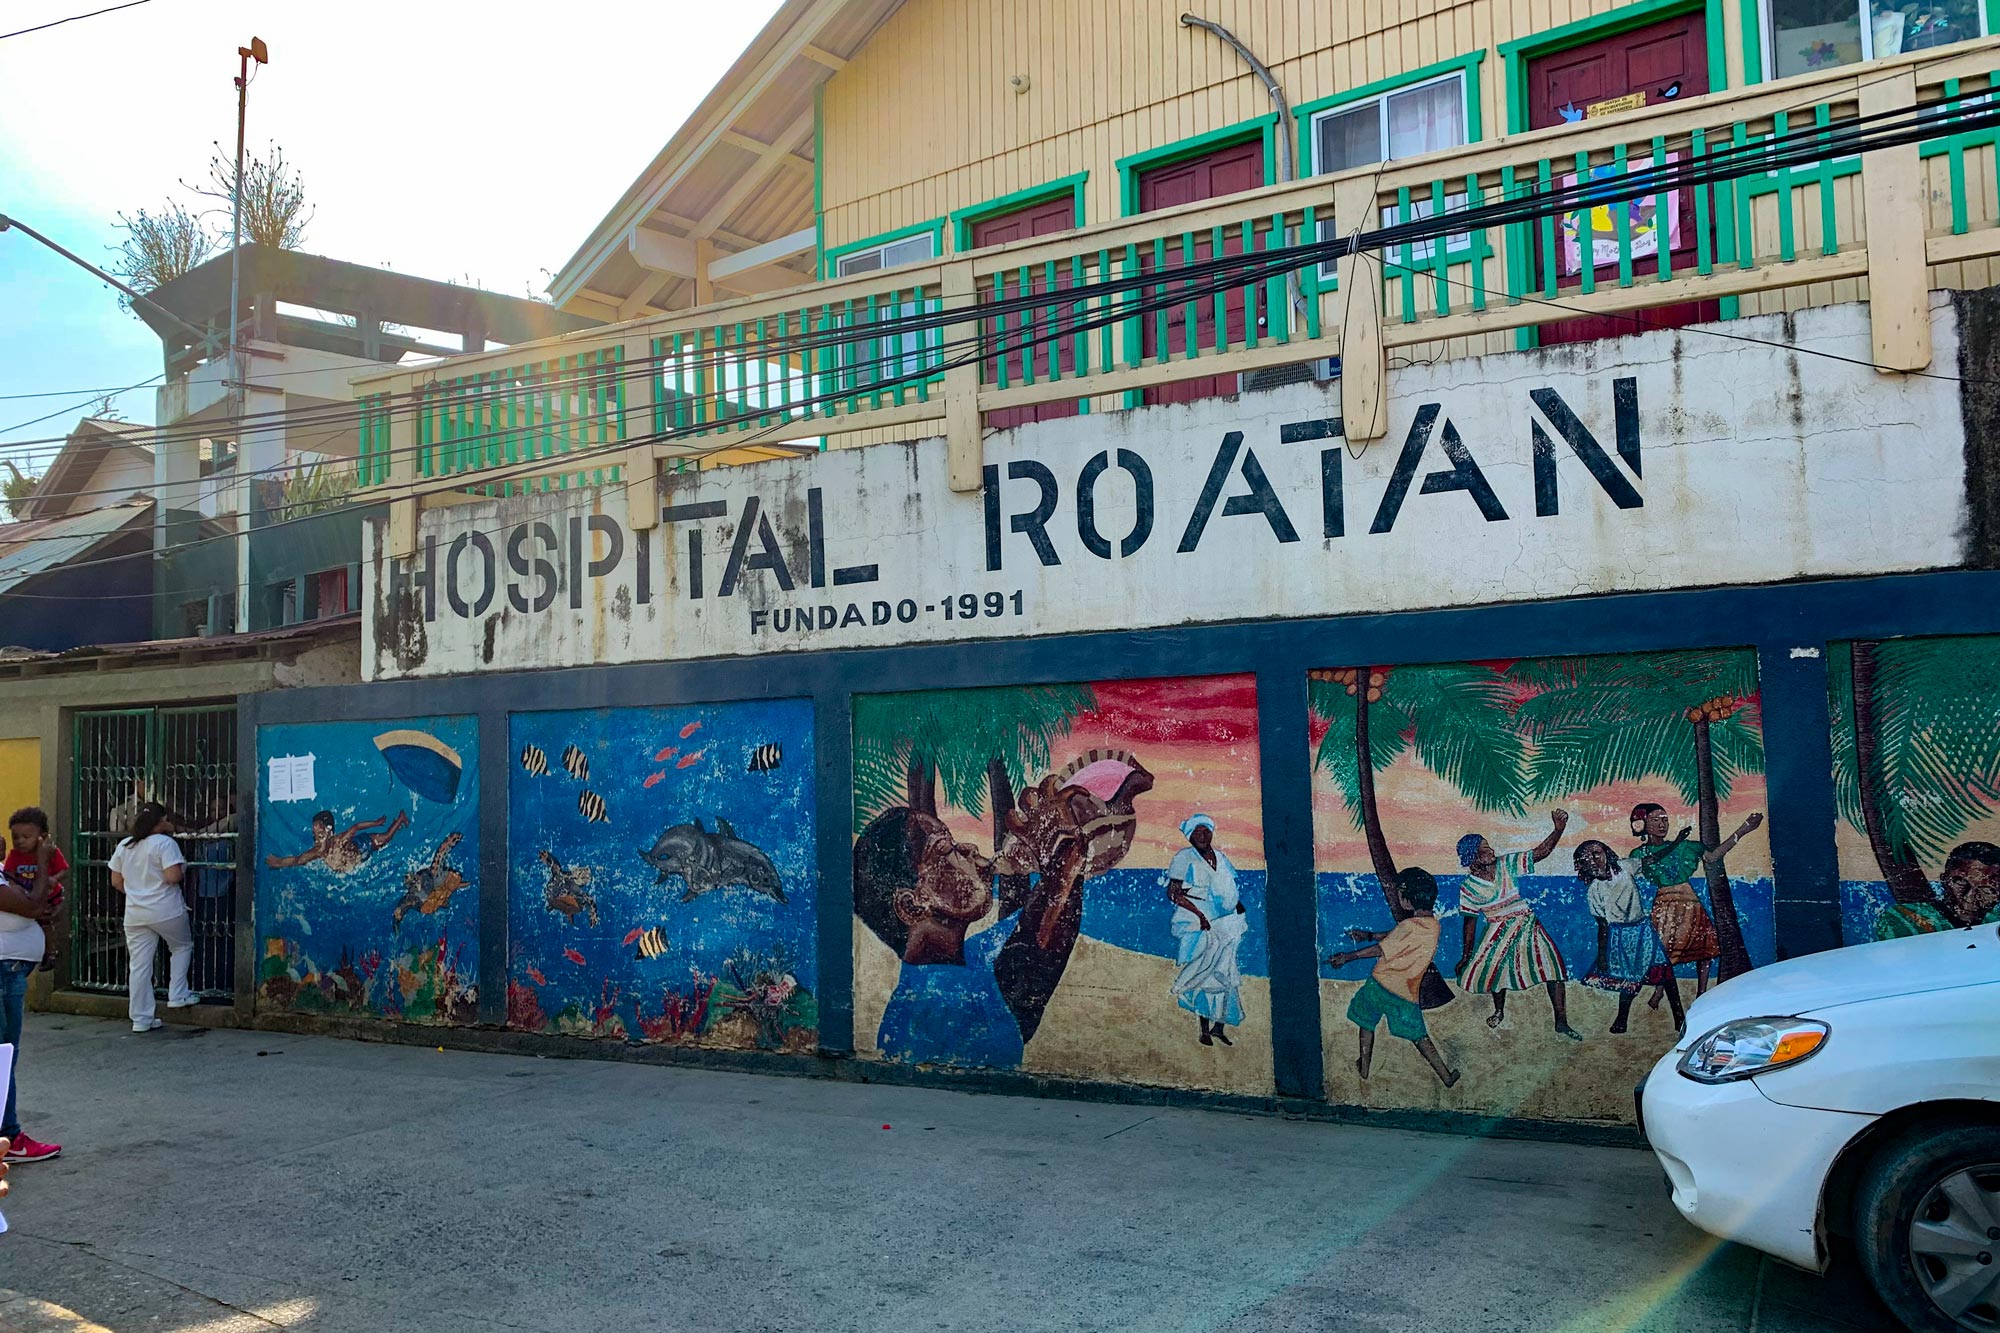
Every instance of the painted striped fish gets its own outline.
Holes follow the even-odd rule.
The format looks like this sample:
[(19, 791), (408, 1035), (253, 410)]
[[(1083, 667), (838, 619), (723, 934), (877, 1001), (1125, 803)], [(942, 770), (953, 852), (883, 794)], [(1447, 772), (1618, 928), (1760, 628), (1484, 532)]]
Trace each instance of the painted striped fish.
[(539, 747), (529, 743), (521, 752), (520, 761), (524, 769), (529, 775), (537, 777), (546, 775), (549, 770), (547, 754)]
[(610, 822), (605, 799), (600, 795), (587, 789), (580, 793), (578, 803), (578, 811), (587, 822)]
[(574, 743), (566, 746), (562, 753), (561, 760), (562, 767), (571, 777), (581, 781), (587, 781), (589, 777), (589, 766), (587, 757)]
[(782, 746), (777, 743), (767, 743), (758, 746), (753, 750), (749, 759), (747, 771), (754, 773), (767, 772), (777, 769), (782, 761)]
[(655, 926), (637, 934), (637, 947), (635, 958), (641, 960), (652, 960), (667, 951), (669, 943), (664, 927)]

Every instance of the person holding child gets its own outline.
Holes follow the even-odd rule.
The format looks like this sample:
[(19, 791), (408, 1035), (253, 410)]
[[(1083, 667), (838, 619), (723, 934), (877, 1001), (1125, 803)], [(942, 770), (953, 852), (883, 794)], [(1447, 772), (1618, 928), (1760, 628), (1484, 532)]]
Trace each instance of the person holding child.
[(1379, 959), (1369, 977), (1350, 1002), (1346, 1017), (1359, 1028), (1357, 1070), (1363, 1081), (1370, 1077), (1377, 1027), (1386, 1022), (1391, 1035), (1410, 1041), (1447, 1089), (1459, 1081), (1459, 1071), (1448, 1067), (1431, 1038), (1418, 997), (1421, 980), (1435, 958), (1441, 927), (1433, 912), (1438, 892), (1434, 878), (1422, 868), (1410, 867), (1399, 871), (1392, 888), (1398, 911), (1407, 915), (1387, 932), (1351, 927), (1347, 934), (1363, 947), (1331, 954), (1326, 961), (1336, 969), (1363, 957)]
[(17, 1113), (20, 1047), (23, 1036), (26, 994), (30, 974), (48, 962), (48, 944), (44, 927), (59, 904), (68, 863), (48, 836), (48, 815), (37, 807), (24, 807), (9, 816), (10, 846), (0, 871), (0, 1041), (13, 1045), (13, 1066), (0, 1125), (0, 1136), (7, 1140), (6, 1160), (35, 1163), (60, 1156), (60, 1145), (38, 1141), (22, 1132)]

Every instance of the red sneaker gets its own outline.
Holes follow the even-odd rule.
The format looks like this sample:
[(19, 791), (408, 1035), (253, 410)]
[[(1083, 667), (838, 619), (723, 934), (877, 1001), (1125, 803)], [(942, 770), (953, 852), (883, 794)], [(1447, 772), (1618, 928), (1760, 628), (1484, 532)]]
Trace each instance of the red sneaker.
[(8, 1163), (45, 1161), (59, 1157), (62, 1151), (60, 1145), (41, 1142), (21, 1132), (11, 1140), (5, 1159)]

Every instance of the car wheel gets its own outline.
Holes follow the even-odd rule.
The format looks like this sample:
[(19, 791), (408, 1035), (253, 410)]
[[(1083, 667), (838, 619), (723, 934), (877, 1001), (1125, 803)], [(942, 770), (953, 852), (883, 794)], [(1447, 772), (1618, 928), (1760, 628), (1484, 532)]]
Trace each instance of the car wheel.
[(1911, 1329), (1926, 1333), (2000, 1333), (2000, 1126), (1957, 1125), (1928, 1130), (1887, 1143), (1870, 1163), (1856, 1193), (1854, 1229), (1860, 1259), (1882, 1301)]

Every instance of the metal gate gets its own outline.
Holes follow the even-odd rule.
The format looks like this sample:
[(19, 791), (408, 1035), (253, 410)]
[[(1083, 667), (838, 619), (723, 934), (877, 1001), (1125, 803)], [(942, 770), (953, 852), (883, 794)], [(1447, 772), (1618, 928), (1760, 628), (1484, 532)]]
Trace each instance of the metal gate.
[[(81, 990), (125, 993), (129, 967), (123, 932), (123, 897), (110, 883), (106, 860), (129, 828), (139, 802), (156, 799), (172, 812), (187, 865), (184, 886), (192, 902), (195, 949), (190, 985), (206, 998), (227, 999), (233, 994), (236, 850), (236, 710), (233, 702), (180, 707), (77, 711), (71, 755), (73, 783), (66, 851), (70, 859), (70, 985)], [(156, 966), (155, 987), (166, 985), (167, 954), (162, 949)]]

